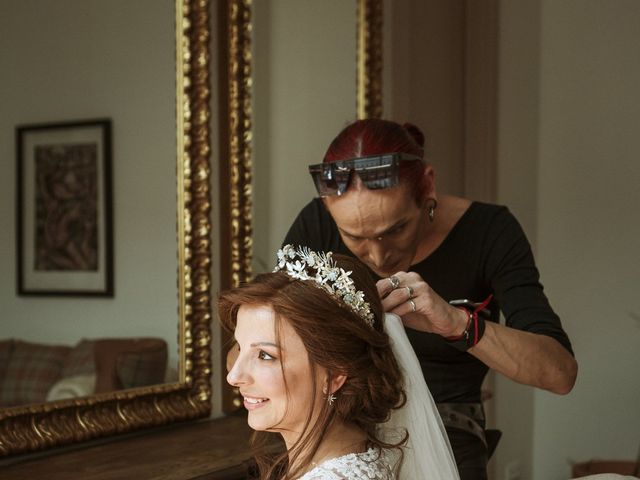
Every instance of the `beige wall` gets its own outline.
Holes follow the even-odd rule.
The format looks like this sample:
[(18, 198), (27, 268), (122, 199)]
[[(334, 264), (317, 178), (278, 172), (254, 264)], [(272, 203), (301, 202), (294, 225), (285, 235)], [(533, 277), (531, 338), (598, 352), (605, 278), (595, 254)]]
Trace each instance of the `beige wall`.
[[(505, 0), (500, 3), (499, 44), (498, 146), (497, 195), (498, 202), (508, 205), (523, 227), (535, 251), (537, 234), (538, 161), (539, 95), (539, 64), (540, 6), (536, 0), (516, 1)], [(507, 480), (506, 470), (518, 464), (523, 475), (521, 479), (531, 479), (533, 456), (534, 400), (534, 389), (511, 381), (502, 375), (495, 375), (495, 426), (504, 433), (492, 461), (496, 480)], [(542, 282), (546, 277), (546, 272), (542, 271)]]
[(640, 201), (637, 129), (640, 123), (638, 35), (636, 27), (640, 21), (640, 4), (634, 1), (573, 0), (560, 2), (554, 1), (502, 1), (500, 116), (499, 200), (513, 207), (533, 240), (546, 291), (570, 335), (581, 368), (574, 392), (563, 398), (537, 390), (531, 395), (522, 388), (500, 383), (498, 421), (509, 435), (498, 449), (503, 467), (519, 456), (528, 456), (520, 444), (531, 445), (531, 471), (527, 459), (524, 478), (551, 480), (569, 478), (569, 461), (583, 461), (593, 458), (634, 459), (639, 446), (638, 427), (640, 423), (640, 312), (634, 300), (640, 280), (640, 232), (637, 209)]
[(537, 391), (535, 396), (534, 479), (560, 478), (568, 459), (585, 460), (593, 457), (627, 459), (636, 458), (640, 444), (640, 307), (635, 300), (640, 284), (640, 226), (638, 211), (640, 203), (640, 148), (638, 141), (640, 118), (640, 58), (638, 54), (640, 14), (640, 3), (633, 0), (601, 1), (597, 0), (560, 2), (545, 0), (542, 4), (538, 214), (538, 250), (541, 267), (545, 272), (549, 294), (570, 332), (581, 369), (576, 387), (568, 398), (561, 399)]

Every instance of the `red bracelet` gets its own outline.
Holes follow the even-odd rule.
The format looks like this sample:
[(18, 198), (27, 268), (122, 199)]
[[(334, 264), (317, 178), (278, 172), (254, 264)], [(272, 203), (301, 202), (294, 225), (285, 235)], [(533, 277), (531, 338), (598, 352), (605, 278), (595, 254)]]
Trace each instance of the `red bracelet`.
[[(445, 337), (446, 340), (449, 341), (452, 346), (461, 351), (465, 352), (476, 345), (483, 336), (485, 328), (485, 322), (483, 318), (479, 317), (478, 312), (484, 309), (490, 302), (493, 296), (492, 294), (480, 304), (472, 311), (464, 307), (455, 307), (463, 310), (469, 314), (469, 319), (466, 327), (462, 334), (457, 336)], [(473, 331), (470, 330), (473, 323)]]
[(468, 338), (469, 332), (469, 328), (473, 319), (473, 313), (464, 307), (455, 307), (463, 311), (468, 314), (468, 320), (464, 330), (460, 335), (455, 336), (451, 336), (445, 337), (448, 341), (452, 341), (459, 340), (463, 338)]

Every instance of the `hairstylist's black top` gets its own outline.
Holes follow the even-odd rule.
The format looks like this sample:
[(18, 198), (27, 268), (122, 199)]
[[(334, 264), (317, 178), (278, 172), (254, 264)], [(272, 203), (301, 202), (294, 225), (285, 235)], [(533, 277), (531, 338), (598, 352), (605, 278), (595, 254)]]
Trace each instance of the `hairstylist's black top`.
[[(493, 299), (489, 307), (494, 322), (499, 322), (499, 310), (503, 313), (507, 326), (524, 331), (551, 336), (572, 353), (571, 345), (558, 317), (552, 310), (544, 293), (529, 243), (520, 225), (506, 207), (473, 202), (439, 247), (423, 261), (411, 267), (410, 271), (417, 272), (444, 300), (467, 299), (480, 302), (493, 293)], [(480, 388), (488, 367), (472, 355), (458, 351), (438, 335), (407, 329), (407, 334), (421, 364), (424, 376), (436, 402), (480, 402)], [(354, 256), (343, 243), (335, 223), (321, 200), (316, 197), (301, 211), (286, 236), (284, 244), (302, 245), (318, 251), (330, 251)]]

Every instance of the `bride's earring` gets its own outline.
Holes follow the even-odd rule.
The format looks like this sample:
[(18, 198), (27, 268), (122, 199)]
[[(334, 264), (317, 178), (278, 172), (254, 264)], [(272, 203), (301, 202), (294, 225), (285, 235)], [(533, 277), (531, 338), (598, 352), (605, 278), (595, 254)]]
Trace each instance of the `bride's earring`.
[(328, 393), (328, 388), (326, 384), (323, 388), (323, 394), (325, 394), (327, 399), (327, 402), (329, 406), (332, 406), (337, 397), (332, 394), (333, 393)]

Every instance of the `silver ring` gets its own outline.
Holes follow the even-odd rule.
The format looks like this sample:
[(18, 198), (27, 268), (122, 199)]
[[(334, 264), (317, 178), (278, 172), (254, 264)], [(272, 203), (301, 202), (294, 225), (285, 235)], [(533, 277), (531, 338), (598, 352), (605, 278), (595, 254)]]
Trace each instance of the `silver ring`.
[(406, 288), (408, 293), (408, 298), (410, 299), (414, 298), (414, 292), (412, 288), (413, 287), (407, 286), (403, 287)]
[(387, 277), (391, 284), (391, 285), (394, 290), (398, 288), (400, 285), (400, 281), (396, 276)]
[(415, 302), (411, 299), (409, 299), (408, 302), (408, 304), (409, 302), (412, 308), (412, 312), (416, 312), (416, 306)]

